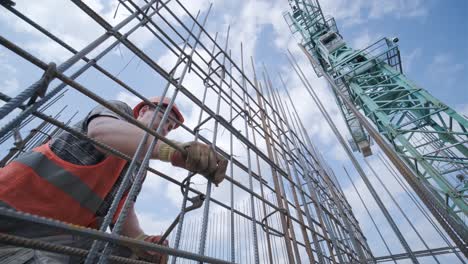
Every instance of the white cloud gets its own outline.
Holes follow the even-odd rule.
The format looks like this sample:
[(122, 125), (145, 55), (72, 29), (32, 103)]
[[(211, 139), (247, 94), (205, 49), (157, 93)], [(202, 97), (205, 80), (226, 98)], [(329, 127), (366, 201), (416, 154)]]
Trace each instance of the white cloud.
[(427, 3), (423, 1), (419, 0), (410, 0), (400, 1), (387, 0), (383, 1), (370, 1), (370, 12), (369, 16), (372, 18), (381, 18), (389, 14), (391, 14), (397, 18), (406, 17), (414, 18), (415, 17), (423, 17), (427, 16), (429, 11)]
[(402, 0), (395, 1), (391, 0), (379, 1), (375, 1), (359, 0), (355, 1), (337, 0), (331, 1), (321, 1), (320, 3), (323, 11), (326, 16), (329, 15), (333, 16), (339, 23), (343, 23), (343, 26), (347, 27), (364, 23), (368, 23), (370, 19), (384, 19), (388, 17), (401, 18), (412, 18), (425, 19), (428, 14), (428, 7), (427, 3), (420, 0), (400, 1)]
[[(427, 76), (433, 80), (437, 80), (447, 86), (453, 85), (455, 81), (454, 76), (462, 72), (465, 68), (464, 64), (457, 61), (452, 54), (448, 53), (439, 53), (433, 57), (431, 63), (427, 66), (426, 71)], [(444, 78), (439, 78), (440, 76), (444, 76)]]
[(416, 60), (421, 57), (422, 53), (422, 48), (418, 48), (420, 47), (416, 48), (409, 53), (408, 54), (404, 53), (402, 55), (402, 64), (404, 68), (404, 71), (407, 72), (412, 71), (412, 67)]
[[(33, 2), (21, 0), (16, 2), (15, 8), (19, 11), (78, 51), (82, 49), (104, 33), (104, 29), (90, 17), (71, 2), (55, 0), (49, 0), (38, 2)], [(49, 61), (62, 62), (73, 55), (64, 48), (12, 14), (8, 14), (4, 16), (0, 16), (0, 19), (5, 25), (18, 34), (29, 36), (18, 41), (20, 45), (44, 61)], [(109, 23), (114, 26), (116, 25), (129, 15), (129, 12), (121, 5), (114, 19), (114, 15), (119, 1), (88, 0), (84, 2)], [(153, 42), (155, 38), (146, 28), (140, 27), (128, 38), (140, 48), (143, 49)], [(88, 56), (96, 55), (110, 44), (110, 41), (116, 41), (112, 38), (111, 38), (94, 50)], [(138, 20), (133, 20), (119, 31), (125, 33), (137, 24)], [(203, 5), (198, 3), (197, 7)]]
[(355, 1), (350, 2), (345, 0), (335, 0), (333, 1), (321, 1), (320, 3), (325, 16), (332, 15), (336, 20), (343, 21), (343, 26), (349, 26), (363, 23), (365, 20), (363, 13), (364, 8), (369, 4), (365, 1), (361, 0)]
[[(20, 1), (16, 1), (16, 9), (24, 14), (38, 24), (64, 40), (76, 49), (80, 49), (103, 33), (104, 31), (97, 26), (84, 12), (80, 12), (77, 7), (70, 2), (59, 1), (55, 0), (49, 0), (40, 2)], [(20, 34), (28, 34), (29, 37), (23, 40), (21, 44), (29, 50), (41, 58), (47, 61), (62, 61), (71, 55), (62, 48), (61, 48), (38, 31), (13, 15), (10, 15), (0, 18), (16, 32)], [(98, 11), (102, 10), (102, 5), (97, 1), (90, 1), (89, 4), (97, 8)]]
[(465, 66), (461, 63), (456, 63), (456, 61), (452, 54), (446, 53), (441, 53), (434, 56), (432, 61), (428, 66), (428, 72), (432, 75), (449, 75), (457, 73), (463, 70)]
[(351, 46), (356, 49), (364, 49), (375, 42), (382, 37), (381, 35), (376, 33), (370, 32), (368, 28), (366, 28), (355, 37), (351, 42)]
[[(231, 13), (224, 16), (224, 24), (231, 24), (230, 45), (233, 51), (234, 57), (239, 62), (240, 50), (240, 43), (243, 42), (245, 64), (250, 65), (250, 56), (255, 56), (255, 49), (260, 47), (256, 45), (268, 45), (268, 43), (257, 43), (260, 33), (268, 26), (273, 26), (275, 37), (275, 45), (284, 45), (284, 37), (289, 38), (289, 31), (283, 20), (282, 12), (286, 7), (282, 1), (251, 0), (238, 3), (239, 13)], [(264, 12), (259, 10), (264, 10)]]

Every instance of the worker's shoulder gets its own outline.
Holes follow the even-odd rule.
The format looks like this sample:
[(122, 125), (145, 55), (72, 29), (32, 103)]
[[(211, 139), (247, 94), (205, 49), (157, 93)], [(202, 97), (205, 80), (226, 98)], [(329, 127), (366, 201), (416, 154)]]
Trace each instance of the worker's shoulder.
[[(127, 114), (131, 114), (133, 112), (131, 107), (126, 103), (122, 101), (118, 100), (107, 100), (106, 102), (110, 105), (118, 110), (123, 112)], [(114, 112), (113, 110), (103, 105), (97, 105), (97, 106), (93, 108), (90, 112), (90, 115), (93, 115), (99, 113)]]
[(115, 107), (123, 110), (123, 109), (127, 110), (132, 111), (132, 108), (126, 103), (122, 101), (118, 100), (108, 100), (107, 102)]

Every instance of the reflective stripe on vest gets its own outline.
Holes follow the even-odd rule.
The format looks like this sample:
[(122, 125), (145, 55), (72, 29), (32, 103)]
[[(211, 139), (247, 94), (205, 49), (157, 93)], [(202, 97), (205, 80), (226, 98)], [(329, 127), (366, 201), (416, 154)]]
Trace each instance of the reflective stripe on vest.
[(104, 199), (111, 190), (119, 177), (127, 161), (114, 156), (109, 156), (97, 164), (91, 165), (77, 165), (63, 160), (54, 153), (46, 143), (12, 161), (6, 166), (0, 169), (0, 200), (17, 210), (55, 219), (80, 226), (96, 227), (96, 214)]
[(24, 164), (34, 170), (38, 175), (51, 184), (66, 193), (80, 203), (80, 205), (94, 213), (96, 213), (103, 201), (99, 196), (94, 193), (92, 189), (82, 182), (81, 179), (53, 162), (40, 152), (31, 152), (21, 156), (14, 161)]

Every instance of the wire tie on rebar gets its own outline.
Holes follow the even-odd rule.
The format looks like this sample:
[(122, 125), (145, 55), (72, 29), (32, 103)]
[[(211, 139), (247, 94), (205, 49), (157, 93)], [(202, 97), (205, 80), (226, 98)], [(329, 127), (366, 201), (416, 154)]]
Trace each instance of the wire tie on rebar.
[(119, 36), (118, 38), (116, 34), (118, 32), (116, 31), (112, 28), (110, 29), (109, 29), (104, 33), (106, 34), (114, 37), (120, 40), (121, 40)]
[(87, 63), (91, 65), (96, 65), (97, 62), (96, 59), (92, 58), (94, 59), (90, 59)]
[(114, 13), (113, 19), (115, 19), (119, 8), (122, 1), (124, 2), (128, 0), (119, 0), (119, 1), (117, 5), (116, 9)]
[[(146, 13), (141, 20), (141, 24), (140, 27), (145, 27), (149, 21), (149, 20), (146, 15)], [(145, 10), (147, 11), (150, 9)]]
[(51, 140), (52, 139), (51, 135), (50, 135), (47, 133), (37, 129), (32, 129), (31, 132), (36, 132), (42, 134), (46, 136), (48, 140)]
[(193, 131), (196, 133), (200, 131), (200, 127), (212, 118), (214, 116), (210, 116), (205, 119), (205, 120), (200, 123), (195, 127), (194, 127)]
[(55, 78), (56, 72), (56, 64), (52, 62), (48, 64), (48, 66), (46, 70), (39, 81), (39, 83), (34, 93), (31, 97), (27, 104), (29, 106), (35, 103), (38, 97), (39, 97), (43, 98), (45, 95), (48, 87), (51, 81)]
[(253, 115), (252, 114), (252, 118), (256, 116), (258, 116), (258, 115), (260, 111), (260, 109), (256, 111), (255, 111)]
[(13, 130), (14, 144), (18, 149), (22, 144), (23, 140), (19, 130), (19, 127), (15, 127)]
[(211, 88), (214, 86), (209, 84), (210, 78), (209, 74), (207, 77), (203, 79), (203, 83), (206, 88)]
[(0, 0), (0, 5), (3, 5), (7, 7), (12, 7), (16, 5), (16, 3), (10, 0)]
[(219, 71), (220, 68), (221, 73), (218, 75), (222, 75), (220, 77), (221, 80), (224, 80), (225, 78), (225, 69), (226, 69), (224, 65), (219, 65), (219, 66), (215, 68), (215, 69), (211, 71), (210, 75), (212, 75), (214, 73)]
[(211, 69), (211, 65), (212, 63), (218, 55), (222, 54), (224, 52), (221, 50), (219, 51), (217, 51), (219, 52), (215, 54), (217, 55), (212, 56), (211, 60), (208, 62), (208, 65)]
[(192, 56), (189, 55), (188, 57), (187, 55), (188, 59), (187, 64), (189, 74), (191, 72), (192, 68), (192, 64), (193, 60)]
[(242, 112), (246, 110), (242, 110), (238, 112), (228, 123), (228, 124), (232, 124), (233, 121), (239, 116), (240, 116), (241, 113), (244, 113)]
[[(261, 221), (262, 225), (262, 229), (267, 233), (271, 235), (277, 236), (280, 237), (285, 235), (283, 234), (282, 234), (277, 231), (272, 229), (273, 230), (266, 230), (267, 223), (266, 222), (267, 218), (271, 216), (275, 213), (278, 212), (284, 212), (282, 213), (286, 214), (286, 209), (282, 208), (280, 208), (274, 210), (263, 218)], [(288, 225), (289, 227), (289, 222)]]
[(192, 59), (191, 56), (184, 53), (182, 53), (183, 58), (179, 60), (169, 72), (169, 75), (173, 74), (181, 63), (185, 61), (186, 58), (188, 58), (187, 63), (188, 65), (192, 65), (191, 64)]

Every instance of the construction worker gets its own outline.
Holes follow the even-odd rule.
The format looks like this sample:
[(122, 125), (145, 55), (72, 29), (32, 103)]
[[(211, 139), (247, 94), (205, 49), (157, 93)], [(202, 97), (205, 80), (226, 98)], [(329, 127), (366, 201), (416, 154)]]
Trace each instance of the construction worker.
[[(88, 140), (79, 138), (68, 132), (63, 132), (48, 142), (21, 156), (0, 170), (0, 206), (54, 219), (81, 226), (97, 228), (109, 209), (128, 166), (128, 162), (115, 156), (96, 146)], [(115, 113), (102, 106), (96, 106), (75, 128), (92, 138), (109, 146), (129, 156), (133, 156), (145, 132), (125, 120)], [(203, 175), (217, 185), (224, 179), (228, 161), (207, 145), (197, 142), (179, 144), (188, 153), (184, 154), (159, 140), (152, 151), (152, 158), (170, 162), (174, 165)], [(79, 260), (63, 255), (42, 251), (10, 246), (0, 246), (0, 263), (67, 263)], [(25, 223), (13, 223), (0, 218), (0, 232), (33, 237), (47, 241), (60, 241), (65, 245), (89, 248), (91, 244), (89, 240), (74, 243), (75, 238), (71, 236), (67, 239), (66, 234), (57, 234), (49, 232), (39, 232), (37, 226), (29, 228)], [(122, 235), (154, 243), (159, 241), (159, 236), (146, 235), (141, 228), (132, 203), (131, 207), (121, 230)], [(112, 105), (123, 112), (133, 116), (148, 127), (156, 109), (142, 101), (132, 109), (125, 103), (118, 101), (109, 101)], [(171, 108), (170, 117), (163, 125), (161, 135), (165, 136), (180, 125), (174, 119), (183, 124), (184, 118), (175, 104)], [(166, 263), (167, 256), (148, 251), (134, 250), (141, 259), (152, 260), (158, 263)], [(169, 104), (169, 98), (154, 97), (149, 100), (157, 105), (162, 100), (162, 108), (151, 128), (155, 130), (160, 125), (164, 110)], [(129, 184), (114, 216), (113, 223), (115, 222), (130, 188)], [(151, 138), (146, 141), (146, 150), (150, 146)], [(125, 256), (132, 253), (121, 253)], [(163, 245), (169, 245), (166, 240)], [(129, 180), (133, 183), (133, 177)]]

